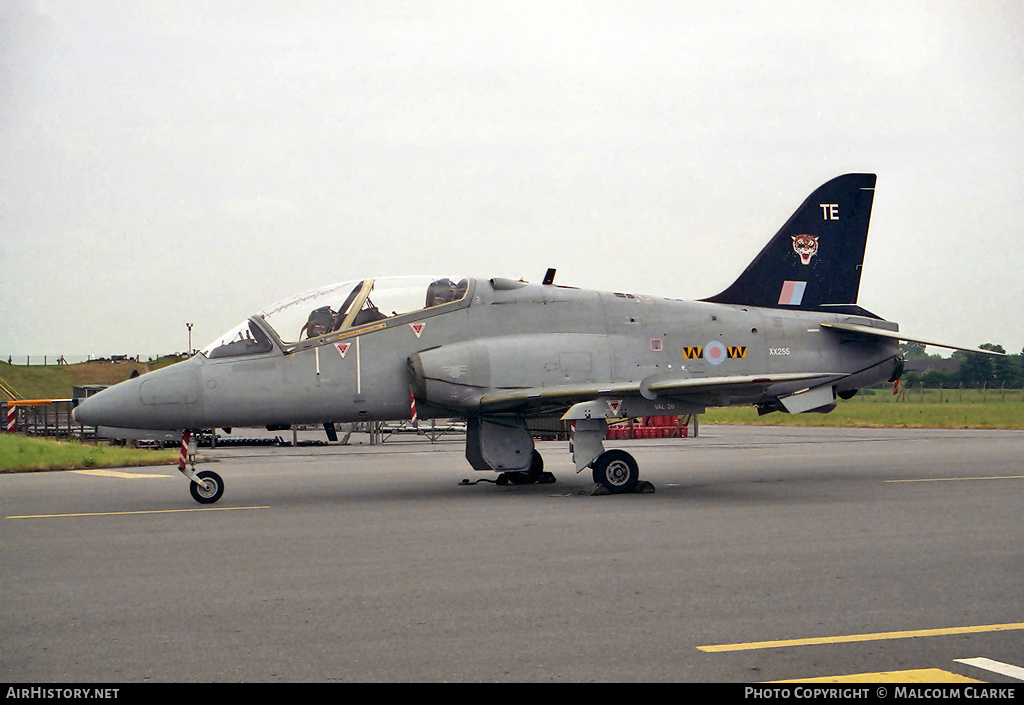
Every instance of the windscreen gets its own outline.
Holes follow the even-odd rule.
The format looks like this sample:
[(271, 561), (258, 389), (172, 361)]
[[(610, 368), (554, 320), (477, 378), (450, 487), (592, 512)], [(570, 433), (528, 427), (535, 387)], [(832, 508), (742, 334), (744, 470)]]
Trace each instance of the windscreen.
[(462, 300), (466, 296), (469, 279), (456, 277), (416, 276), (357, 280), (335, 284), (308, 292), (268, 308), (259, 315), (287, 345), (304, 340), (377, 323), (401, 315)]
[(200, 351), (205, 356), (211, 359), (269, 352), (273, 347), (270, 339), (259, 327), (251, 321), (247, 320), (227, 332)]

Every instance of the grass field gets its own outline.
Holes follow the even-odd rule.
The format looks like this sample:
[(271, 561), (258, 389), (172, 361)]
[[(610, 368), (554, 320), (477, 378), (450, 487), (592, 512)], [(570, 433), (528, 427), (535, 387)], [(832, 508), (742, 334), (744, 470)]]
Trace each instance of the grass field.
[(719, 423), (776, 425), (926, 428), (969, 428), (1024, 429), (1024, 392), (1020, 390), (950, 390), (927, 389), (907, 391), (906, 395), (894, 396), (887, 390), (865, 390), (849, 401), (839, 401), (836, 409), (827, 414), (793, 414), (773, 413), (758, 417), (756, 409), (749, 407), (709, 409), (707, 414), (701, 416), (701, 423)]
[(162, 450), (135, 449), (113, 446), (84, 444), (77, 441), (61, 441), (10, 434), (0, 434), (0, 472), (21, 472), (55, 470), (121, 467), (166, 464), (173, 464), (178, 458), (178, 449)]

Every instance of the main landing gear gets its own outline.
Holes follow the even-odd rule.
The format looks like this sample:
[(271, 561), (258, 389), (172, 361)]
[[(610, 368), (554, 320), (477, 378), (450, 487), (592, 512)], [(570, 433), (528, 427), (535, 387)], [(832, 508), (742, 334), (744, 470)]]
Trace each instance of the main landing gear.
[(215, 472), (207, 470), (195, 472), (195, 457), (196, 445), (189, 430), (183, 433), (178, 470), (190, 480), (190, 493), (195, 500), (202, 504), (211, 504), (217, 502), (223, 494), (224, 486), (222, 478)]
[(535, 449), (532, 450), (530, 467), (527, 470), (519, 472), (504, 472), (499, 475), (496, 481), (497, 485), (504, 485), (549, 484), (556, 482), (555, 476), (551, 473), (543, 470), (544, 465), (542, 455)]
[(623, 450), (615, 449), (603, 452), (593, 463), (593, 481), (612, 494), (630, 493), (636, 490), (639, 479), (638, 465), (632, 456)]
[(603, 443), (607, 430), (607, 422), (603, 419), (584, 418), (575, 421), (570, 449), (578, 473), (588, 467), (592, 468), (592, 475), (596, 486), (595, 493), (621, 494), (644, 491), (648, 492), (653, 491), (653, 485), (639, 480), (638, 466), (634, 458), (624, 450), (619, 449), (605, 450)]
[[(554, 475), (543, 470), (543, 460), (534, 446), (533, 437), (523, 417), (467, 417), (466, 457), (474, 469), (484, 471), (490, 470), (500, 472), (495, 484), (506, 485), (546, 484), (555, 481)], [(603, 418), (592, 418), (593, 409), (583, 408), (573, 422), (570, 449), (577, 473), (591, 467), (596, 486), (594, 494), (618, 494), (653, 491), (653, 485), (640, 481), (637, 463), (630, 454), (620, 449), (604, 450), (603, 441), (607, 432), (607, 421)], [(527, 457), (531, 459), (527, 468), (522, 468)]]
[[(642, 485), (646, 489), (649, 483), (640, 483), (637, 462), (628, 452), (618, 449), (602, 452), (592, 464), (592, 475), (598, 494), (622, 494), (640, 491)], [(519, 472), (502, 472), (495, 481), (498, 486), (511, 485), (546, 484), (554, 483), (556, 479), (551, 473), (543, 471), (543, 460), (538, 451), (533, 450), (530, 469)]]

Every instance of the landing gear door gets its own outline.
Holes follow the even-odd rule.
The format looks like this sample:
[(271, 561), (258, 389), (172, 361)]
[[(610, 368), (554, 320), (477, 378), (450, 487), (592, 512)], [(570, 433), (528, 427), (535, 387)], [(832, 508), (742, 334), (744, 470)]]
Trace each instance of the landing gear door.
[(467, 421), (467, 434), (466, 457), (475, 470), (492, 470), (498, 472), (513, 472), (526, 470), (530, 467), (534, 445), (532, 437), (523, 418), (494, 418), (470, 417)]

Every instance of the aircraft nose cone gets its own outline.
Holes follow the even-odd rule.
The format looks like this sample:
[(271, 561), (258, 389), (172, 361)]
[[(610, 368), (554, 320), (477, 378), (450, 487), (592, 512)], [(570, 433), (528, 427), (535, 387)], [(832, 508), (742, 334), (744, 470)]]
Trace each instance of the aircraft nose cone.
[(140, 429), (177, 429), (192, 428), (201, 396), (200, 375), (195, 363), (187, 361), (121, 383), (80, 401), (73, 413), (74, 421), (85, 425)]
[(131, 427), (126, 422), (138, 414), (140, 405), (138, 390), (140, 383), (136, 380), (129, 380), (81, 400), (72, 415), (75, 422), (90, 426), (101, 426)]

